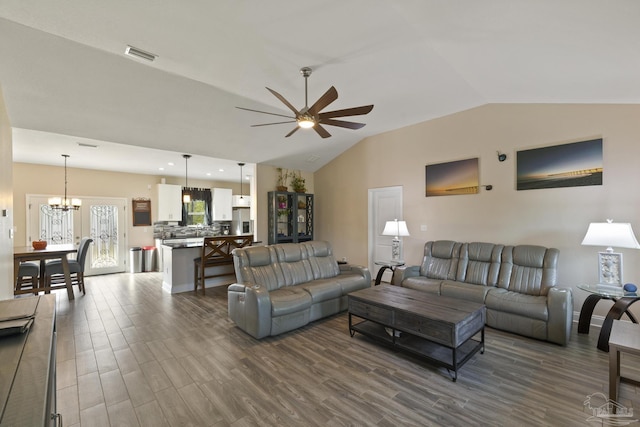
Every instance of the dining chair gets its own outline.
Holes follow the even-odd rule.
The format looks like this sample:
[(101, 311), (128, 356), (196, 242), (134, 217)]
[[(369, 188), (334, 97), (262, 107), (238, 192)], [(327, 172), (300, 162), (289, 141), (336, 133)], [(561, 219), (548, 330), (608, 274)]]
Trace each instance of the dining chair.
[[(68, 260), (69, 269), (71, 277), (72, 285), (78, 285), (83, 294), (85, 294), (84, 276), (85, 262), (89, 247), (94, 240), (85, 236), (80, 242), (76, 259), (72, 259)], [(46, 286), (49, 287), (53, 283), (61, 283), (65, 281), (65, 279), (61, 260), (54, 260), (46, 263), (44, 273)]]
[(15, 286), (14, 294), (20, 294), (26, 292), (22, 292), (24, 285), (30, 284), (33, 292), (36, 296), (38, 293), (38, 285), (39, 267), (38, 263), (32, 262), (21, 262), (18, 269), (17, 280)]

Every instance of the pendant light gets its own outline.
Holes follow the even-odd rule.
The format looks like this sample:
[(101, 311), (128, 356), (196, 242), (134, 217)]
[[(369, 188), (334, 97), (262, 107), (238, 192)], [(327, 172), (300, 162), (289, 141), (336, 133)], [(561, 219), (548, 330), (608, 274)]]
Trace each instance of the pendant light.
[[(185, 159), (185, 190), (189, 191), (188, 190), (188, 159), (192, 156), (188, 154), (183, 154), (183, 158)], [(191, 199), (190, 194), (186, 193), (187, 194), (183, 194), (183, 203), (190, 203)]]
[(67, 197), (67, 158), (71, 156), (63, 153), (61, 157), (64, 157), (64, 173), (65, 177), (64, 182), (64, 198), (57, 197), (49, 198), (48, 202), (51, 209), (61, 210), (66, 212), (72, 209), (77, 211), (81, 205), (81, 200), (76, 198), (69, 200)]
[(238, 164), (240, 167), (240, 185), (241, 183), (240, 194), (241, 192), (240, 198), (243, 199), (243, 178), (242, 169), (245, 164), (246, 163), (238, 163)]

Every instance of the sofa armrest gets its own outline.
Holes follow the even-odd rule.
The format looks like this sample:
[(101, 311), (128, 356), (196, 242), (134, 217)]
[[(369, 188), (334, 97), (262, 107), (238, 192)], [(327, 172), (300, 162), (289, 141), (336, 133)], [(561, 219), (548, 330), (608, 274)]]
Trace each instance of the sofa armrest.
[(258, 339), (270, 335), (271, 331), (271, 304), (268, 289), (264, 286), (257, 284), (245, 283), (247, 284), (233, 284), (228, 287), (228, 315), (241, 329)]
[(371, 278), (370, 271), (365, 267), (357, 265), (347, 264), (339, 264), (340, 274), (358, 274), (362, 276), (367, 282), (371, 282)]
[(420, 266), (400, 266), (395, 268), (392, 278), (391, 283), (392, 285), (401, 286), (402, 282), (407, 278), (412, 277), (416, 277), (420, 275)]
[(549, 314), (549, 318), (547, 328), (548, 341), (563, 345), (567, 345), (570, 338), (573, 318), (573, 301), (571, 288), (558, 288), (554, 287), (548, 290), (547, 301), (547, 305)]

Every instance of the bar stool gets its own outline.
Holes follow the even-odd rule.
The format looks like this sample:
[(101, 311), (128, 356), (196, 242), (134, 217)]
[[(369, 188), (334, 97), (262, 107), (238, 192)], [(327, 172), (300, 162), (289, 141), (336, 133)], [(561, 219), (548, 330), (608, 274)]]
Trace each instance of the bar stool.
[(33, 262), (21, 262), (18, 269), (17, 280), (15, 286), (14, 294), (18, 294), (29, 293), (24, 288), (23, 290), (24, 285), (31, 285), (31, 290), (36, 296), (38, 293), (38, 287), (39, 265)]

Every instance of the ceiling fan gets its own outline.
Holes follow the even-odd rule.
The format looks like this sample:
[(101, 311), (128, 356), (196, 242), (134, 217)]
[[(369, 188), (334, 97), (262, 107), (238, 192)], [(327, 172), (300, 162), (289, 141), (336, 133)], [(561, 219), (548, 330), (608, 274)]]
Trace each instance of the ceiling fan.
[(335, 118), (368, 114), (373, 109), (373, 105), (369, 105), (326, 112), (320, 112), (339, 97), (337, 91), (332, 85), (310, 108), (308, 104), (307, 80), (313, 70), (308, 67), (304, 67), (299, 70), (305, 80), (305, 106), (299, 111), (279, 93), (267, 87), (267, 89), (291, 110), (294, 114), (294, 116), (280, 114), (239, 107), (235, 107), (244, 110), (288, 118), (293, 120), (279, 122), (251, 125), (255, 127), (291, 123), (297, 123), (297, 126), (284, 137), (288, 137), (295, 133), (299, 128), (313, 128), (323, 139), (332, 136), (322, 125), (328, 125), (351, 129), (360, 129), (366, 124), (341, 120), (336, 120)]

